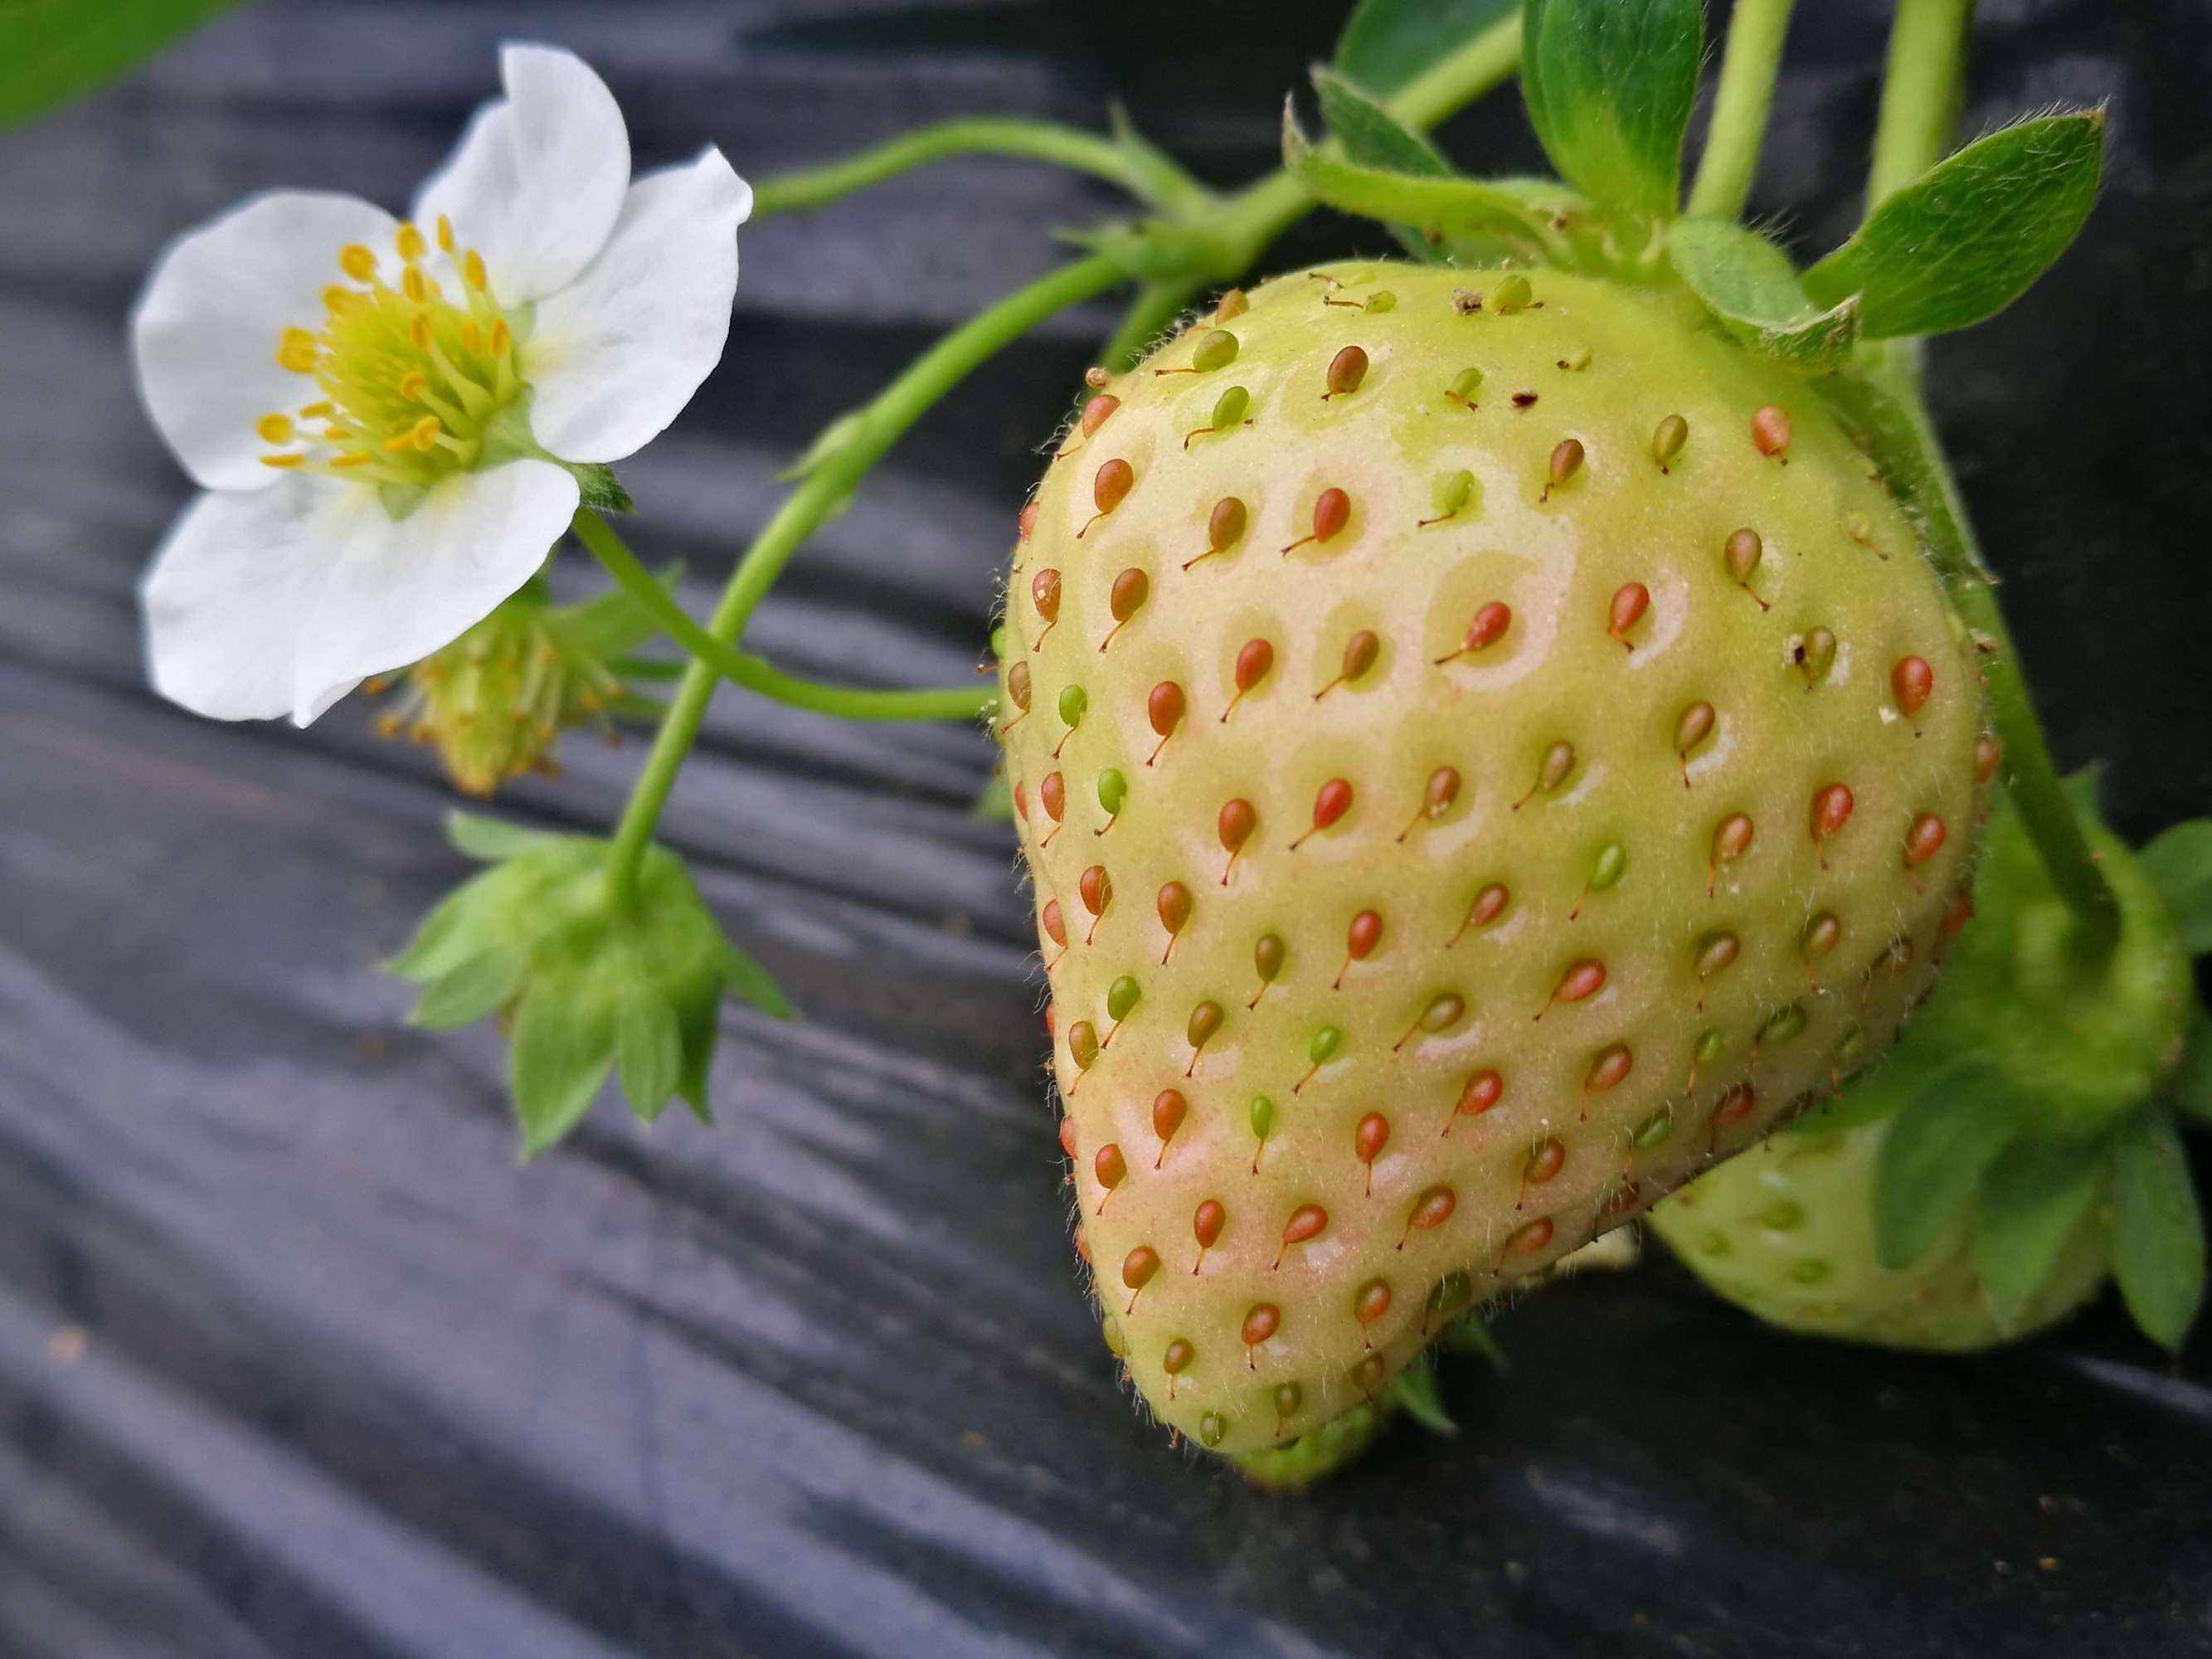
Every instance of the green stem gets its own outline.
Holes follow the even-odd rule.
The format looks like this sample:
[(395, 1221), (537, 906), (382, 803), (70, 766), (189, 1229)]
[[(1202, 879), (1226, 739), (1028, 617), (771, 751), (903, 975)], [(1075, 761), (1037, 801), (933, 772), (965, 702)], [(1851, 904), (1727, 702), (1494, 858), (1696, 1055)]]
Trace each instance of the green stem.
[(988, 714), (996, 706), (996, 690), (991, 684), (920, 690), (876, 690), (830, 686), (780, 672), (760, 658), (713, 636), (690, 617), (596, 511), (582, 507), (570, 526), (619, 587), (689, 653), (732, 682), (790, 706), (860, 720), (974, 720)]
[[(845, 444), (828, 454), (783, 501), (738, 563), (705, 630), (716, 641), (733, 642), (760, 599), (805, 538), (844, 502), (861, 476), (937, 398), (975, 366), (1047, 316), (1103, 292), (1123, 279), (1117, 266), (1094, 257), (1066, 265), (1016, 291), (943, 337), (898, 375), (861, 411)], [(638, 864), (720, 676), (714, 668), (696, 661), (688, 668), (665, 714), (611, 841), (606, 866), (610, 892), (625, 902), (635, 891)]]
[(1686, 210), (1691, 215), (1735, 220), (1747, 202), (1765, 132), (1784, 39), (1795, 0), (1737, 0), (1730, 21), (1719, 76), (1713, 112)]
[[(1961, 496), (1921, 392), (1916, 343), (1895, 341), (1899, 349), (1878, 354), (1863, 348), (1864, 380), (1839, 377), (1832, 394), (1859, 418), (1874, 443), (1885, 477), (1915, 514), (1931, 558), (1946, 580), (1954, 606), (1974, 634), (1992, 727), (2002, 744), (2002, 782), (2057, 890), (2075, 915), (2083, 956), (2094, 962), (2107, 958), (2118, 939), (2122, 920), (2118, 902), (2066, 798)], [(1869, 210), (1924, 173), (1948, 150), (1956, 118), (1972, 0), (1899, 0), (1889, 49), (1868, 192)]]
[(1868, 211), (1929, 169), (1948, 149), (1960, 106), (1966, 43), (1975, 0), (1898, 0), (1890, 40), (1868, 186)]
[(756, 218), (817, 207), (931, 161), (960, 154), (989, 154), (1042, 161), (1097, 176), (1135, 194), (1145, 194), (1146, 182), (1122, 149), (1107, 137), (1048, 123), (1001, 118), (973, 118), (948, 120), (926, 126), (838, 161), (768, 179), (756, 188), (753, 212)]

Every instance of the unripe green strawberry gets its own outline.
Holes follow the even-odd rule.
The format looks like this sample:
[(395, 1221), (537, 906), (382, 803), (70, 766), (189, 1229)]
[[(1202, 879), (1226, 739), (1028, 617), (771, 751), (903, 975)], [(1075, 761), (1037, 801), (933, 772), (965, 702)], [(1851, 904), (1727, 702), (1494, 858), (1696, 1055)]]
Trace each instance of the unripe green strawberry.
[(1967, 652), (1909, 526), (1819, 400), (1655, 294), (1585, 278), (1389, 265), (1338, 265), (1269, 282), (1099, 389), (1025, 510), (1006, 602), (1000, 728), (1053, 994), (1048, 1017), (1081, 1230), (1112, 1346), (1164, 1420), (1224, 1454), (1278, 1444), (1370, 1396), (1462, 1307), (1494, 1296), (1765, 1130), (1886, 1044), (1933, 972), (1939, 921), (1962, 879), (1976, 810), (1980, 690)]
[(1899, 1347), (1958, 1352), (1982, 1350), (2054, 1325), (2094, 1297), (2110, 1265), (2106, 1224), (2094, 1213), (2083, 1215), (2039, 1285), (2008, 1318), (2002, 1317), (1975, 1270), (1967, 1224), (1957, 1219), (1910, 1266), (1893, 1271), (1877, 1264), (1874, 1196), (1879, 1150), (1893, 1121), (1886, 1118), (1843, 1129), (1777, 1135), (1667, 1199), (1650, 1212), (1650, 1226), (1714, 1291), (1773, 1324), (1813, 1334)]

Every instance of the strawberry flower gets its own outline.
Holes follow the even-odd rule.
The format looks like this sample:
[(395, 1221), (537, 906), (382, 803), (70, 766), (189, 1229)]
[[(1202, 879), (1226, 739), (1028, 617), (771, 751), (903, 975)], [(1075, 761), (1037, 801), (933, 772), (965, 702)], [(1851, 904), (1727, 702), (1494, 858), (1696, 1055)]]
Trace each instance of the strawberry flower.
[(670, 423), (720, 357), (738, 271), (735, 231), (750, 212), (751, 191), (717, 149), (632, 181), (626, 126), (609, 89), (586, 64), (562, 50), (514, 45), (501, 57), (506, 96), (480, 107), (447, 164), (422, 186), (406, 221), (349, 195), (297, 191), (263, 193), (177, 241), (157, 264), (132, 317), (133, 343), (143, 394), (155, 422), (203, 493), (173, 525), (142, 586), (150, 678), (162, 695), (205, 716), (313, 720), (366, 677), (400, 668), (446, 646), (529, 580), (580, 504), (579, 471), (630, 455)]

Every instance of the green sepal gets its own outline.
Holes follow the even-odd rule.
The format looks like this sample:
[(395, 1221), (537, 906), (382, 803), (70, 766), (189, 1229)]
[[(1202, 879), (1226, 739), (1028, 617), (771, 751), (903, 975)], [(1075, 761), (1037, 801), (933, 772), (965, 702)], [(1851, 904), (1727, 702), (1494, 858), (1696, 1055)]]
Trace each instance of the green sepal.
[(1511, 1370), (1509, 1354), (1491, 1328), (1485, 1312), (1478, 1308), (1463, 1314), (1447, 1326), (1439, 1339), (1440, 1346), (1453, 1352), (1477, 1354), (1501, 1376)]
[(506, 945), (493, 945), (479, 951), (428, 981), (423, 988), (410, 1016), (410, 1023), (433, 1031), (455, 1030), (474, 1023), (508, 1002), (521, 982), (526, 964), (521, 953)]
[(681, 1024), (674, 1009), (667, 1000), (647, 993), (623, 998), (617, 1014), (616, 1068), (623, 1092), (633, 1113), (648, 1124), (655, 1120), (683, 1082), (684, 1039)]
[[(465, 856), (480, 862), (498, 863), (559, 839), (553, 832), (536, 830), (482, 815), (454, 810), (447, 811), (444, 823), (447, 842)], [(390, 970), (404, 977), (410, 976), (396, 963)]]
[(489, 864), (433, 909), (413, 941), (389, 965), (395, 975), (425, 986), (413, 1016), (418, 1024), (447, 1029), (497, 1011), (513, 1012), (508, 1082), (526, 1156), (555, 1144), (581, 1117), (612, 1070), (632, 1110), (643, 1121), (655, 1121), (673, 1093), (707, 1120), (707, 1082), (722, 995), (729, 993), (778, 1018), (790, 1018), (792, 1008), (763, 966), (726, 939), (680, 860), (663, 848), (647, 848), (627, 895), (611, 894), (606, 880), (607, 842), (532, 830), (457, 813), (450, 827), (457, 846)]
[(1297, 1492), (1357, 1462), (1385, 1428), (1397, 1407), (1388, 1390), (1373, 1401), (1363, 1401), (1293, 1441), (1260, 1451), (1239, 1455), (1231, 1460), (1252, 1485), (1271, 1492)]
[(1414, 1421), (1440, 1437), (1455, 1437), (1461, 1431), (1443, 1403), (1438, 1388), (1437, 1369), (1430, 1352), (1423, 1351), (1395, 1374), (1383, 1389), (1389, 1399)]
[(2186, 948), (2193, 956), (2212, 952), (2212, 819), (2197, 819), (2173, 825), (2147, 844), (2139, 854), (2140, 863), (2158, 890)]
[(2177, 1111), (2197, 1124), (2212, 1127), (2212, 1018), (2200, 1002), (2192, 1006), (2180, 1057), (2168, 1080), (2168, 1096)]
[(1528, 0), (1524, 8), (1521, 85), (1529, 118), (1547, 155), (1563, 177), (1599, 203), (1650, 216), (1670, 217), (1676, 210), (1683, 136), (1695, 97), (1702, 51), (1702, 18), (1698, 0)]
[(2008, 1146), (1988, 1168), (1975, 1194), (1970, 1238), (1973, 1265), (2001, 1326), (2010, 1326), (2030, 1297), (2045, 1284), (2096, 1197), (2106, 1160), (2105, 1144), (2023, 1139)]
[(1804, 289), (1816, 305), (1832, 307), (1856, 295), (1860, 301), (1860, 331), (1868, 338), (1939, 333), (1966, 327), (1995, 314), (2026, 290), (2073, 240), (2094, 204), (2101, 166), (2105, 117), (2102, 109), (2027, 119), (1971, 143), (1881, 204), (1846, 242), (1804, 273)]
[(1386, 97), (1400, 90), (1450, 53), (1513, 15), (1519, 0), (1358, 0), (1338, 40), (1332, 62), (1336, 70), (1374, 95)]
[(634, 510), (633, 500), (611, 469), (603, 464), (561, 463), (576, 480), (579, 487), (580, 507), (604, 512), (629, 513)]
[(1297, 125), (1294, 111), (1286, 104), (1283, 131), (1285, 164), (1316, 200), (1340, 212), (1413, 228), (1423, 241), (1472, 236), (1495, 239), (1516, 258), (1542, 258), (1550, 232), (1547, 216), (1522, 195), (1492, 182), (1392, 171), (1357, 163), (1315, 146)]
[(1354, 163), (1417, 176), (1450, 178), (1453, 169), (1428, 141), (1401, 123), (1382, 104), (1346, 78), (1325, 67), (1316, 66), (1310, 72), (1324, 125), (1342, 148), (1346, 159)]
[(1896, 1115), (1879, 1151), (1875, 1196), (1876, 1258), (1883, 1267), (1899, 1269), (1913, 1262), (1965, 1211), (1983, 1176), (2022, 1128), (2020, 1116), (2001, 1079), (1978, 1061), (1967, 1060), (1945, 1068), (1926, 1081), (1915, 1098)]
[(2130, 1313), (2145, 1334), (2170, 1351), (2179, 1351), (2202, 1301), (2205, 1276), (2204, 1229), (2185, 1150), (2170, 1117), (2155, 1110), (2144, 1113), (2119, 1131), (2113, 1150), (2113, 1272)]
[(1857, 301), (1849, 298), (1825, 311), (1808, 300), (1788, 256), (1765, 238), (1729, 220), (1682, 219), (1669, 227), (1666, 245), (1670, 262), (1678, 274), (1734, 337), (1759, 355), (1796, 374), (1822, 374), (1842, 368), (1850, 359), (1857, 335)]

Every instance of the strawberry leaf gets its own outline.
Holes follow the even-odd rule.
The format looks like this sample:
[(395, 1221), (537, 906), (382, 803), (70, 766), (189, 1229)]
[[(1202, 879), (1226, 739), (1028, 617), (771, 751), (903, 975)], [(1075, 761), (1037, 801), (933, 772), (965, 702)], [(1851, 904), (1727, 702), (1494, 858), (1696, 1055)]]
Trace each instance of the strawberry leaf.
[(1870, 338), (1936, 333), (1968, 327), (2002, 309), (2034, 282), (2073, 240), (2094, 203), (2100, 169), (2105, 118), (2100, 110), (2026, 120), (1972, 143), (1881, 203), (1846, 243), (1805, 272), (1804, 289), (1815, 304), (1832, 307), (1857, 295), (1862, 333)]
[(1698, 0), (1529, 0), (1523, 11), (1522, 94), (1531, 121), (1547, 153), (1565, 179), (1600, 202), (1664, 218), (1675, 212), (1683, 135), (1696, 94), (1703, 40)]
[(2090, 1206), (2097, 1190), (2104, 1159), (2101, 1145), (2023, 1139), (2007, 1149), (1988, 1169), (1975, 1195), (1972, 1249), (1975, 1271), (1991, 1299), (1999, 1325), (2009, 1327), (2030, 1297), (2045, 1282)]
[(88, 92), (126, 71), (234, 3), (236, 0), (16, 0), (0, 8), (0, 126), (10, 125)]
[(1705, 218), (1680, 220), (1668, 229), (1666, 246), (1674, 269), (1732, 333), (1753, 349), (1798, 373), (1820, 374), (1839, 368), (1849, 359), (1857, 332), (1857, 301), (1850, 297), (1825, 312), (1809, 301), (1787, 256), (1763, 237), (1731, 222)]
[(2212, 819), (2198, 819), (2172, 826), (2142, 849), (2139, 857), (2142, 866), (2157, 888), (2179, 933), (2183, 944), (2193, 954), (2212, 953)]
[(1409, 83), (1440, 59), (1514, 15), (1520, 0), (1359, 0), (1346, 23), (1336, 48), (1333, 65), (1341, 74), (1377, 96), (1387, 96)]
[(2172, 1122), (2162, 1112), (2144, 1113), (2121, 1132), (2115, 1148), (2113, 1169), (2113, 1255), (2115, 1275), (2130, 1312), (2143, 1332), (2170, 1351), (2178, 1350), (2197, 1310), (2204, 1290), (2204, 1232), (2185, 1152)]
[(1875, 1200), (1877, 1259), (1884, 1267), (1902, 1268), (1918, 1258), (1966, 1208), (1983, 1176), (2016, 1134), (2020, 1121), (2003, 1096), (2002, 1081), (1982, 1064), (1969, 1060), (1944, 1068), (1929, 1079), (1911, 1103), (1897, 1114), (1879, 1152)]

